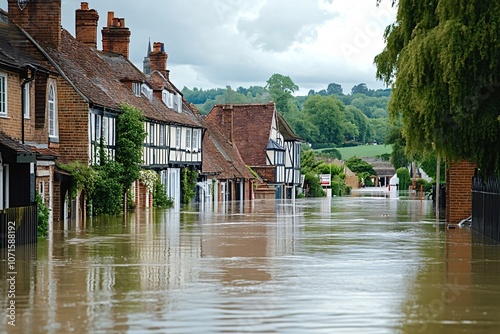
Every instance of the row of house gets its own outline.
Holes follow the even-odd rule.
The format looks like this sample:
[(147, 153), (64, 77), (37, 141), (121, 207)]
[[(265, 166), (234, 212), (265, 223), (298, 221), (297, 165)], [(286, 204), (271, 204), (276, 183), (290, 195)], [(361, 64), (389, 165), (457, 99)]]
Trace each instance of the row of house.
[[(195, 108), (184, 100), (181, 92), (170, 80), (164, 44), (160, 42), (150, 43), (142, 72), (129, 59), (130, 29), (126, 26), (124, 18), (117, 18), (112, 11), (107, 14), (107, 24), (102, 30), (102, 50), (97, 49), (97, 31), (99, 14), (84, 1), (75, 13), (75, 37), (61, 26), (61, 0), (34, 0), (28, 1), (8, 0), (8, 13), (0, 9), (0, 210), (15, 207), (29, 207), (35, 205), (35, 193), (39, 193), (51, 210), (50, 220), (57, 224), (70, 218), (83, 219), (86, 206), (80, 193), (75, 200), (68, 197), (72, 177), (58, 166), (74, 161), (90, 164), (100, 163), (99, 145), (104, 145), (104, 152), (113, 159), (115, 152), (117, 116), (120, 112), (122, 104), (128, 104), (142, 111), (145, 118), (144, 127), (147, 133), (143, 148), (143, 168), (154, 170), (159, 174), (169, 196), (179, 205), (181, 196), (181, 169), (186, 168), (198, 171), (197, 198), (201, 201), (251, 200), (255, 198), (293, 198), (300, 183), (300, 141), (277, 111), (274, 103), (245, 105), (216, 105), (207, 116), (201, 116)], [(134, 195), (138, 206), (152, 206), (151, 195), (145, 186), (136, 181)]]

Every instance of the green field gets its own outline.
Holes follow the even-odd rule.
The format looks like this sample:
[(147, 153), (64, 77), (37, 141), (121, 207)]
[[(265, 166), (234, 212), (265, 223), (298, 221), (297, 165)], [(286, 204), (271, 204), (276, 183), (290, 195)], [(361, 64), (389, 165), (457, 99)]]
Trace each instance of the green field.
[[(385, 153), (392, 153), (392, 146), (388, 145), (389, 146), (383, 145), (361, 145), (359, 146), (336, 148), (342, 155), (342, 160), (346, 160), (353, 156), (362, 157), (373, 157), (381, 155)], [(325, 149), (321, 149), (317, 151), (321, 151)]]

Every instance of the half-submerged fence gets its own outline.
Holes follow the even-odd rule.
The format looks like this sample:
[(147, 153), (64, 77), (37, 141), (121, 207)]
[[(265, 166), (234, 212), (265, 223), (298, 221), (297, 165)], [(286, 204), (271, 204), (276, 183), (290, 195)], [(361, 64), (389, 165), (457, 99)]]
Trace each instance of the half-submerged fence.
[(33, 205), (33, 206), (19, 207), (5, 209), (0, 211), (0, 249), (8, 247), (9, 243), (11, 244), (14, 242), (8, 240), (15, 240), (15, 245), (29, 244), (37, 242), (37, 225), (38, 221), (37, 212), (37, 205)]
[(472, 198), (472, 229), (487, 237), (500, 242), (500, 178), (496, 177), (484, 177), (477, 175), (473, 177)]

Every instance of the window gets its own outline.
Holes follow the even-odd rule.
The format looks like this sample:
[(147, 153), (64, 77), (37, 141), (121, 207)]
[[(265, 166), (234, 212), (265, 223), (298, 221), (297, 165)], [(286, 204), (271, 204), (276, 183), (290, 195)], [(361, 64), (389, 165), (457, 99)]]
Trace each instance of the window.
[(176, 148), (180, 148), (181, 140), (181, 129), (182, 128), (178, 127), (176, 129)]
[(174, 95), (173, 98), (173, 106), (172, 106), (175, 111), (178, 111), (179, 106), (178, 105), (178, 100), (177, 95)]
[(185, 142), (186, 150), (191, 150), (192, 138), (192, 130), (190, 129), (186, 129), (186, 133)]
[(100, 141), (101, 136), (102, 132), (101, 125), (101, 116), (97, 115), (96, 114), (95, 123), (95, 135), (96, 141)]
[(7, 114), (7, 76), (4, 74), (0, 73), (0, 116), (6, 116)]
[(163, 124), (161, 124), (159, 130), (159, 145), (161, 146), (165, 146), (165, 125)]
[(133, 82), (132, 85), (132, 89), (135, 95), (139, 97), (141, 96), (141, 84), (137, 82)]
[(199, 131), (201, 131), (197, 129), (193, 129), (192, 142), (192, 149), (197, 152), (199, 148), (198, 141), (199, 135)]
[(150, 139), (150, 143), (151, 145), (155, 144), (154, 138), (155, 136), (155, 124), (151, 123), (150, 124), (150, 133), (149, 131)]
[(24, 108), (23, 112), (24, 118), (29, 119), (30, 117), (30, 82), (27, 82), (24, 86), (24, 90), (23, 95), (24, 93)]
[(48, 101), (48, 105), (49, 137), (57, 138), (56, 137), (58, 136), (57, 127), (57, 116), (56, 95), (54, 85), (50, 84), (49, 89)]

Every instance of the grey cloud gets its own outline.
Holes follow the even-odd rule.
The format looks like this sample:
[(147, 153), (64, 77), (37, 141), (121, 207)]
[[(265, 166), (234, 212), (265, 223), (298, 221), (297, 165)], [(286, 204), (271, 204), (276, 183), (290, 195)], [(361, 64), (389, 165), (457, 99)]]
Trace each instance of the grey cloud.
[(238, 25), (238, 30), (252, 39), (255, 47), (267, 51), (281, 52), (287, 50), (295, 41), (299, 42), (312, 41), (316, 38), (316, 28), (326, 21), (333, 17), (332, 13), (328, 13), (321, 9), (316, 1), (306, 0), (296, 0), (291, 2), (287, 0), (275, 0), (267, 2), (260, 12), (258, 17), (254, 19), (241, 19)]

